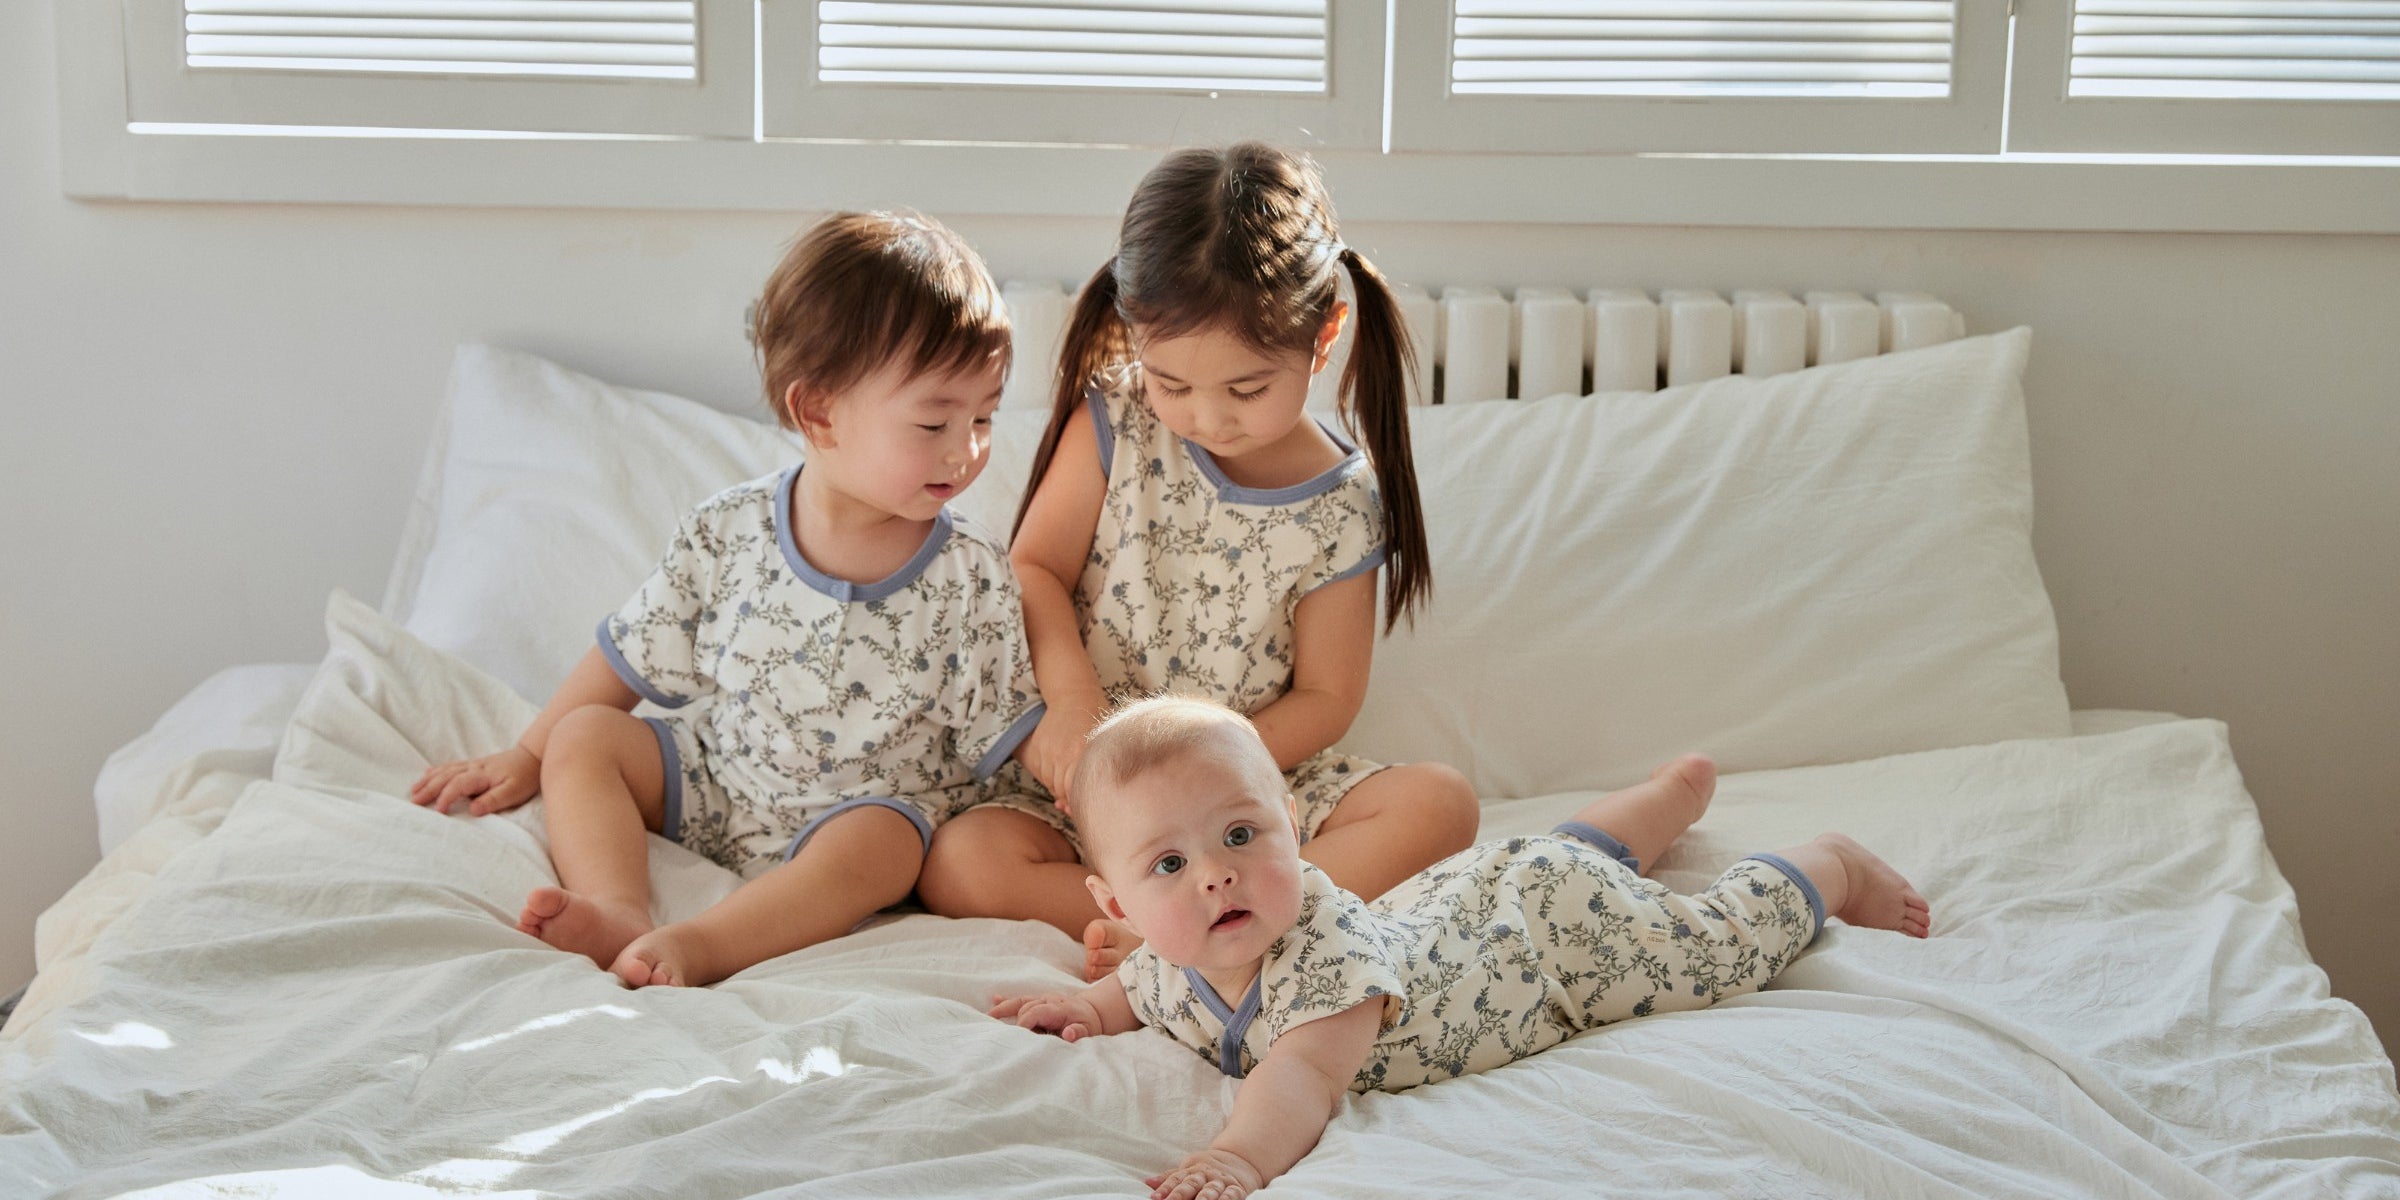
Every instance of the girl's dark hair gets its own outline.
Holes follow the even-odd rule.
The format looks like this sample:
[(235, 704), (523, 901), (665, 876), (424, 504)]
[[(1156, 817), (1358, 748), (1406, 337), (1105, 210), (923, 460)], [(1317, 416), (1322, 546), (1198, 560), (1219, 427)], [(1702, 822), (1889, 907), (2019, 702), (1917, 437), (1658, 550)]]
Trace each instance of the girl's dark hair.
[(785, 428), (798, 429), (798, 416), (784, 401), (793, 384), (799, 385), (798, 403), (816, 410), (896, 358), (905, 357), (913, 375), (962, 371), (994, 363), (1005, 373), (1011, 362), (1011, 327), (998, 289), (975, 250), (936, 220), (911, 212), (834, 213), (808, 229), (792, 244), (770, 277), (751, 313), (751, 333), (768, 405)]
[(1428, 599), (1432, 583), (1407, 422), (1407, 391), (1415, 354), (1391, 288), (1369, 262), (1341, 242), (1329, 197), (1314, 162), (1264, 143), (1245, 142), (1217, 149), (1186, 149), (1169, 155), (1137, 186), (1121, 227), (1117, 253), (1083, 286), (1065, 331), (1053, 412), (1038, 449), (1016, 525), (1020, 526), (1066, 427), (1083, 404), (1088, 387), (1131, 362), (1133, 327), (1150, 337), (1171, 337), (1201, 329), (1225, 329), (1263, 353), (1310, 353), (1338, 295), (1338, 271), (1350, 272), (1356, 296), (1354, 344), (1340, 383), (1339, 413), (1344, 428), (1367, 452), (1381, 496), (1387, 557), (1383, 595), (1387, 632)]

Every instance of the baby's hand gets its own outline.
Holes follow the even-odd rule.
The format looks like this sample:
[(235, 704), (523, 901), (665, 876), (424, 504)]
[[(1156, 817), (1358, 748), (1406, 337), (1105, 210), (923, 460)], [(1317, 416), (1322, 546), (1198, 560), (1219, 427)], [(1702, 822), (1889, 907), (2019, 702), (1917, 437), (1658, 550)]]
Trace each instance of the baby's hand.
[(996, 996), (988, 1015), (1040, 1033), (1057, 1035), (1070, 1043), (1102, 1032), (1104, 1026), (1099, 1013), (1092, 1003), (1075, 994), (1045, 994), (1019, 997)]
[(1152, 1188), (1150, 1200), (1238, 1200), (1263, 1187), (1265, 1180), (1258, 1170), (1239, 1156), (1225, 1150), (1209, 1149), (1190, 1154), (1177, 1168), (1143, 1181)]
[(432, 765), (411, 788), (410, 801), (446, 814), (459, 802), (468, 802), (470, 814), (478, 816), (514, 809), (531, 799), (539, 790), (540, 760), (519, 745), (505, 751), (481, 758)]

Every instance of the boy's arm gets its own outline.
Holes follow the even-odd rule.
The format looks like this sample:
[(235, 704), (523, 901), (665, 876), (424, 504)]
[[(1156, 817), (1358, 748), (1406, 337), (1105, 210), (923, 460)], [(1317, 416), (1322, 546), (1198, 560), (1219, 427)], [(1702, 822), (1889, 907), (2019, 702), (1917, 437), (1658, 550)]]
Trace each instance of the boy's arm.
[(1106, 477), (1099, 466), (1097, 436), (1084, 413), (1071, 415), (1009, 550), (1021, 591), (1027, 640), (1035, 676), (1047, 708), (1035, 732), (1018, 746), (1017, 756), (1065, 807), (1067, 784), (1085, 736), (1106, 707), (1102, 687), (1080, 634), (1071, 592), (1091, 551), (1106, 488)]
[(1344, 737), (1359, 711), (1366, 695), (1376, 634), (1377, 582), (1380, 572), (1370, 570), (1319, 588), (1304, 596), (1295, 610), (1293, 639), (1294, 673), (1291, 689), (1250, 716), (1281, 770), (1290, 770)]
[(1184, 1180), (1216, 1180), (1240, 1185), (1238, 1196), (1261, 1187), (1291, 1168), (1316, 1145), (1380, 1033), (1387, 1000), (1379, 995), (1334, 1016), (1317, 1019), (1289, 1030), (1273, 1043), (1266, 1057), (1241, 1085), (1225, 1128), (1207, 1149), (1191, 1156), (1176, 1169), (1147, 1181), (1157, 1195), (1175, 1195)]
[(512, 748), (485, 757), (431, 765), (410, 790), (410, 800), (447, 814), (456, 803), (467, 802), (474, 816), (504, 810), (523, 804), (538, 792), (541, 761), (551, 732), (565, 715), (587, 705), (605, 705), (629, 712), (640, 700), (596, 646), (585, 654)]

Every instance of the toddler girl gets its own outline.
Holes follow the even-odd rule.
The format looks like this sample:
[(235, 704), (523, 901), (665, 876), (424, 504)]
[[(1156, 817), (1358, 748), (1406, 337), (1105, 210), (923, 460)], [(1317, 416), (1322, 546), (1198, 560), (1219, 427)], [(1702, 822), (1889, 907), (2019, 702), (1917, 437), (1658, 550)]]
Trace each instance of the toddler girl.
[[(964, 805), (1040, 720), (1017, 591), (999, 546), (955, 521), (944, 503), (973, 482), (988, 458), (990, 422), (1009, 362), (1010, 330), (996, 288), (974, 251), (945, 227), (915, 214), (837, 214), (807, 231), (778, 266), (754, 312), (752, 332), (770, 405), (809, 445), (806, 464), (719, 493), (683, 519), (660, 566), (621, 609), (516, 745), (498, 755), (430, 767), (411, 797), (444, 812), (463, 800), (477, 816), (515, 807), (540, 790), (559, 884), (528, 895), (517, 926), (553, 946), (587, 956), (631, 985), (704, 985), (765, 960), (839, 935), (910, 893), (935, 828)], [(652, 928), (645, 831), (664, 834), (746, 877), (740, 889), (689, 921)], [(689, 714), (638, 719), (629, 712), (641, 700)]]
[(1153, 1025), (1244, 1082), (1220, 1137), (1150, 1183), (1157, 1197), (1237, 1199), (1288, 1169), (1314, 1146), (1345, 1091), (1401, 1090), (1522, 1059), (1611, 1020), (1704, 1007), (1763, 987), (1810, 943), (1829, 914), (1851, 924), (1927, 936), (1930, 911), (1920, 894), (1886, 863), (1839, 833), (1737, 863), (1701, 893), (1680, 896), (1635, 872), (1697, 819), (1714, 790), (1714, 765), (1693, 755), (1661, 767), (1649, 781), (1596, 800), (1551, 835), (1479, 843), (1366, 904), (1299, 859), (1288, 791), (1265, 746), (1242, 716), (1207, 702), (1165, 697), (1130, 705), (1097, 728), (1077, 769), (1078, 823), (1094, 873), (1087, 886), (1102, 910), (1148, 939), (1111, 978), (1076, 994), (998, 998), (990, 1014), (1071, 1041)]
[[(1328, 752), (1362, 705), (1377, 631), (1378, 578), (1387, 629), (1422, 602), (1431, 584), (1405, 417), (1410, 346), (1392, 294), (1372, 265), (1340, 241), (1331, 205), (1313, 164), (1272, 147), (1251, 143), (1173, 153), (1141, 181), (1124, 218), (1117, 252), (1082, 289), (1066, 335), (1054, 412), (1038, 452), (1010, 552), (1024, 590), (1026, 628), (1048, 712), (996, 785), (996, 802), (963, 814), (937, 836), (919, 887), (924, 903), (939, 914), (1041, 919), (1087, 941), (1089, 977), (1103, 975), (1130, 945), (1120, 928), (1099, 920), (1083, 887), (1067, 785), (1085, 736), (1110, 703), (1165, 689), (1210, 697), (1250, 716), (1299, 801), (1303, 854), (1344, 886), (1371, 896), (1468, 843), (1477, 823), (1475, 795), (1457, 771), (1435, 764), (1387, 767)], [(1341, 379), (1339, 412), (1350, 437), (1306, 414), (1303, 406), (1344, 322), (1355, 320), (1355, 348)]]

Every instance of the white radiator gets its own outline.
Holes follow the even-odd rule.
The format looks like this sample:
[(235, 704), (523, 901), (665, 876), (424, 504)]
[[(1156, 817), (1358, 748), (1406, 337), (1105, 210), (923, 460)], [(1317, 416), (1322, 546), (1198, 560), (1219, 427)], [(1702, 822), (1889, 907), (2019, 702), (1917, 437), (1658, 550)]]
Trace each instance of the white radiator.
[[(1912, 292), (1807, 291), (1799, 297), (1773, 290), (1740, 290), (1728, 298), (1707, 289), (1593, 289), (1580, 296), (1562, 287), (1521, 287), (1512, 299), (1494, 287), (1450, 286), (1437, 296), (1409, 284), (1395, 285), (1420, 360), (1412, 398), (1418, 403), (1445, 403), (1614, 391), (1651, 391), (1737, 373), (1762, 376), (1935, 344), (1964, 336), (1964, 317), (1936, 298)], [(1070, 297), (1055, 281), (1016, 281), (1002, 287), (1015, 329), (1015, 369), (1004, 394), (1003, 407), (1047, 407)], [(1347, 332), (1335, 355), (1346, 355)]]

